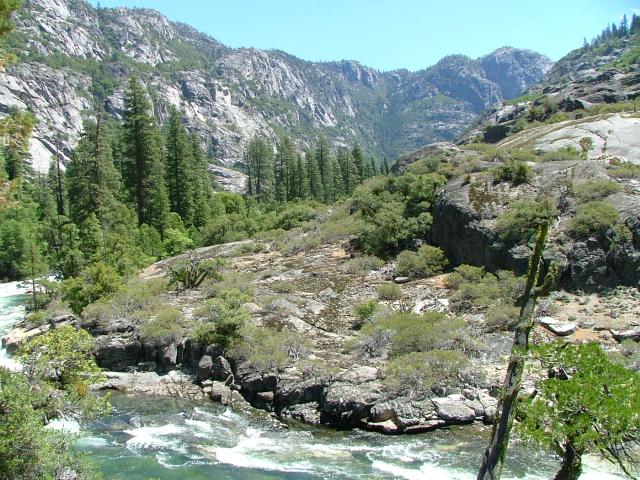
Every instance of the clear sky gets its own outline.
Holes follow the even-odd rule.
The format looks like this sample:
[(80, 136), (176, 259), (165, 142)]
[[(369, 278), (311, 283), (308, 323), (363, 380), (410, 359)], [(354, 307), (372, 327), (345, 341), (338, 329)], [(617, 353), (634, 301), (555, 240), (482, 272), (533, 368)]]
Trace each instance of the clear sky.
[(581, 46), (584, 37), (593, 38), (611, 21), (618, 22), (623, 14), (640, 13), (640, 0), (329, 0), (100, 0), (103, 7), (121, 6), (154, 8), (172, 19), (189, 24), (231, 47), (254, 47), (264, 49), (279, 49), (308, 60), (331, 60), (352, 59), (382, 70), (401, 68), (416, 70), (428, 67), (447, 54), (460, 53), (476, 58), (504, 45), (537, 50), (556, 60), (574, 48)]

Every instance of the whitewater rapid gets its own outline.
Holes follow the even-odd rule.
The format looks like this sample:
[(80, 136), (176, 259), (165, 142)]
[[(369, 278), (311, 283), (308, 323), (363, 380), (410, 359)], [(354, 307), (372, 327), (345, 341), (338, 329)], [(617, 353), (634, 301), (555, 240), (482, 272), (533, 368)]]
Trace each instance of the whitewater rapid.
[[(26, 284), (19, 282), (12, 282), (10, 283), (0, 283), (0, 338), (10, 332), (14, 326), (24, 318), (25, 314), (25, 303), (29, 289)], [(8, 356), (8, 352), (2, 347), (0, 347), (0, 366), (14, 370), (20, 366)]]

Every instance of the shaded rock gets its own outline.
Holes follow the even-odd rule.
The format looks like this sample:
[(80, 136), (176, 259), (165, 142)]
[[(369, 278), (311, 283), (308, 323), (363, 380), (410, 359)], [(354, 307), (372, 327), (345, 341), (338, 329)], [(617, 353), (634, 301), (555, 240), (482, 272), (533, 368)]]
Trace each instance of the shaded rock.
[(289, 406), (281, 413), (282, 418), (289, 420), (293, 420), (302, 422), (306, 424), (315, 425), (321, 425), (321, 413), (317, 401)]
[(176, 344), (173, 342), (166, 346), (163, 350), (161, 361), (162, 364), (165, 369), (169, 369), (177, 365), (178, 350)]
[(121, 371), (127, 370), (130, 365), (138, 365), (142, 350), (141, 342), (129, 335), (125, 334), (108, 335), (96, 337), (96, 361), (100, 367), (108, 370)]
[(337, 383), (329, 385), (326, 390), (325, 396), (321, 404), (322, 412), (327, 415), (323, 415), (323, 423), (333, 424), (343, 426), (354, 426), (362, 420), (368, 417), (371, 407), (383, 397), (381, 386), (378, 382), (367, 382), (359, 385), (355, 385), (344, 383)]
[(198, 363), (197, 370), (197, 379), (200, 381), (206, 380), (210, 378), (212, 374), (213, 366), (213, 361), (211, 357), (212, 356), (204, 355)]
[(221, 356), (218, 356), (213, 360), (211, 374), (215, 380), (226, 381), (233, 376), (233, 374), (231, 366), (227, 359)]
[(630, 339), (636, 341), (640, 341), (640, 326), (632, 329), (621, 331), (611, 330), (612, 336), (619, 342)]

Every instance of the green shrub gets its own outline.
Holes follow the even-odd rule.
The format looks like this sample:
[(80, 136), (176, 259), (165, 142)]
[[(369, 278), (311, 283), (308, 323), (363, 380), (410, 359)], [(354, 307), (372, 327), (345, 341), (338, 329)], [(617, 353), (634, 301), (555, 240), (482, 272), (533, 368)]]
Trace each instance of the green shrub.
[(291, 293), (296, 291), (297, 289), (296, 285), (292, 282), (286, 281), (278, 281), (271, 284), (270, 286), (273, 291), (277, 293)]
[(491, 306), (506, 305), (513, 305), (522, 293), (524, 282), (523, 277), (517, 277), (510, 271), (499, 271), (496, 275), (486, 272), (482, 268), (465, 265), (460, 265), (447, 277), (447, 286), (454, 291), (450, 295), (451, 306), (458, 311), (472, 311), (485, 310)]
[(122, 279), (114, 268), (101, 262), (99, 262), (86, 267), (78, 277), (70, 278), (63, 283), (63, 299), (69, 303), (70, 307), (75, 314), (80, 314), (86, 306), (103, 298), (108, 298), (122, 289)]
[(575, 197), (579, 203), (583, 203), (597, 200), (601, 200), (620, 191), (621, 187), (618, 183), (608, 180), (591, 180), (581, 183), (575, 187)]
[(513, 329), (518, 321), (520, 309), (512, 305), (502, 303), (498, 303), (489, 307), (485, 315), (485, 320), (488, 331), (508, 331)]
[(311, 348), (311, 343), (305, 335), (293, 329), (284, 329), (279, 331), (272, 328), (247, 325), (240, 329), (239, 334), (234, 341), (229, 355), (234, 359), (245, 361), (257, 372), (264, 373), (281, 370), (288, 366), (292, 361), (307, 357)]
[(370, 299), (357, 304), (354, 310), (357, 317), (359, 321), (359, 325), (362, 325), (372, 320), (374, 315), (379, 311), (380, 305), (378, 301), (374, 299)]
[(397, 257), (395, 271), (397, 275), (404, 276), (411, 278), (428, 278), (440, 274), (448, 262), (443, 252), (440, 248), (428, 245), (424, 245), (419, 248), (417, 253), (406, 251), (401, 252)]
[(385, 384), (395, 392), (405, 392), (409, 397), (421, 396), (429, 392), (435, 387), (445, 387), (459, 384), (462, 373), (469, 365), (469, 361), (460, 351), (438, 350), (426, 352), (414, 352), (402, 355), (391, 360), (385, 369)]
[(574, 160), (578, 160), (582, 158), (581, 153), (577, 148), (571, 146), (567, 146), (557, 150), (542, 153), (540, 156), (540, 161), (545, 162), (559, 161)]
[(510, 182), (514, 185), (518, 185), (530, 182), (533, 176), (533, 171), (531, 167), (523, 161), (510, 159), (504, 162), (503, 164), (493, 168), (492, 171), (494, 179), (494, 182)]
[(506, 211), (498, 216), (496, 226), (502, 241), (509, 244), (529, 243), (535, 235), (539, 226), (544, 222), (549, 221), (555, 216), (556, 212), (555, 206), (550, 199), (538, 200), (521, 199), (510, 203)]
[(229, 346), (238, 336), (240, 328), (247, 323), (250, 317), (249, 312), (242, 306), (252, 300), (249, 296), (235, 289), (221, 291), (218, 297), (205, 301), (203, 305), (196, 313), (196, 320), (191, 330), (191, 337), (197, 342), (204, 345), (216, 344), (225, 347)]
[(410, 312), (394, 312), (387, 316), (378, 319), (373, 323), (364, 326), (362, 333), (365, 338), (380, 329), (393, 332), (391, 340), (391, 354), (395, 356), (417, 351), (427, 351), (435, 349), (451, 349), (462, 344), (462, 330), (465, 324), (462, 318), (450, 318), (446, 314), (437, 312), (428, 312), (424, 314), (418, 314)]
[(381, 259), (374, 256), (365, 255), (349, 259), (345, 264), (345, 269), (347, 273), (356, 274), (364, 274), (368, 273), (373, 270), (377, 270), (384, 266), (385, 262)]
[(182, 288), (189, 289), (194, 289), (199, 287), (207, 278), (220, 279), (225, 263), (224, 259), (220, 258), (206, 259), (202, 259), (191, 256), (185, 260), (180, 260), (171, 266), (169, 277), (169, 283), (172, 285), (182, 285)]
[(158, 339), (176, 337), (181, 330), (181, 325), (184, 317), (180, 310), (172, 307), (165, 307), (158, 310), (154, 311), (154, 316), (140, 327), (140, 334), (143, 339)]
[(625, 163), (620, 165), (615, 166), (608, 171), (609, 174), (614, 177), (619, 178), (629, 179), (634, 178), (640, 178), (640, 165), (629, 163)]
[(304, 222), (311, 220), (315, 214), (315, 209), (307, 205), (301, 204), (296, 204), (292, 205), (288, 205), (280, 212), (276, 216), (271, 227), (273, 229), (280, 229), (289, 230), (292, 228), (300, 226)]
[(254, 254), (263, 252), (266, 250), (266, 246), (262, 243), (254, 241), (251, 241), (240, 244), (232, 253), (232, 256), (240, 256)]
[(593, 235), (601, 234), (617, 223), (621, 215), (611, 203), (604, 201), (591, 201), (579, 206), (575, 217), (570, 220), (568, 226), (569, 231), (575, 238), (586, 238)]
[(377, 295), (380, 300), (391, 301), (398, 300), (403, 297), (403, 292), (402, 288), (398, 285), (393, 283), (386, 283), (378, 286), (377, 291)]

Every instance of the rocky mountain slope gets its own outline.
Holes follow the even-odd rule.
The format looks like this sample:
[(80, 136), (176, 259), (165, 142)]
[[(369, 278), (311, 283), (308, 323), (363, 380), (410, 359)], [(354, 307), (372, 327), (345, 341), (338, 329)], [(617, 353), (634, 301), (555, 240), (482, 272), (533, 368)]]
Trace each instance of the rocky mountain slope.
[(0, 112), (14, 108), (34, 110), (39, 119), (30, 151), (35, 167), (45, 169), (51, 154), (70, 155), (85, 116), (97, 99), (114, 117), (122, 114), (122, 88), (129, 74), (140, 74), (151, 93), (159, 120), (165, 120), (170, 105), (178, 105), (188, 118), (189, 125), (203, 137), (210, 155), (227, 167), (240, 163), (243, 146), (255, 133), (273, 138), (284, 131), (305, 143), (323, 131), (336, 143), (360, 142), (369, 154), (390, 157), (434, 141), (450, 140), (456, 137), (487, 107), (503, 99), (513, 97), (540, 79), (552, 67), (549, 59), (534, 52), (504, 47), (476, 61), (462, 56), (449, 56), (427, 70), (380, 72), (353, 61), (321, 63), (307, 62), (277, 50), (231, 49), (185, 25), (172, 22), (155, 11), (139, 9), (95, 9), (83, 0), (26, 0), (9, 43), (19, 53), (20, 63), (8, 68), (0, 85)]
[[(542, 80), (526, 90), (526, 94), (511, 101), (495, 105), (481, 115), (474, 126), (463, 137), (463, 142), (482, 137), (487, 141), (494, 142), (539, 122), (554, 123), (565, 119), (578, 118), (588, 115), (590, 111), (601, 111), (604, 105), (635, 101), (640, 95), (640, 67), (638, 60), (640, 53), (640, 36), (636, 34), (604, 41), (591, 46), (574, 50), (560, 60), (550, 69)], [(622, 110), (621, 104), (610, 108), (608, 113)]]

